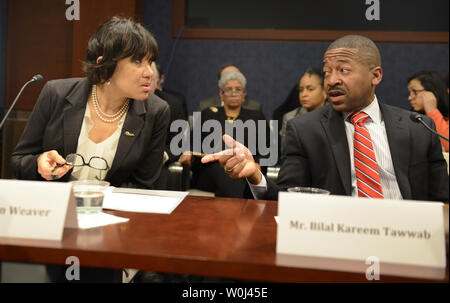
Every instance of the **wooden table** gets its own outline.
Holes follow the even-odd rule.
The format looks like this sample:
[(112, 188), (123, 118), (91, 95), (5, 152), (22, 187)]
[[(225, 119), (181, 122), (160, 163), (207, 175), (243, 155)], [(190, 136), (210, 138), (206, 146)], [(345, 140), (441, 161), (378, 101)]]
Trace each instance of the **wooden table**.
[[(276, 222), (273, 217), (277, 214), (277, 202), (269, 201), (189, 196), (169, 215), (136, 213), (113, 211), (104, 211), (111, 214), (129, 218), (129, 222), (86, 230), (74, 229), (65, 229), (62, 241), (44, 241), (0, 238), (0, 261), (64, 264), (67, 256), (78, 256), (81, 266), (91, 266), (109, 268), (134, 268), (147, 271), (187, 274), (261, 281), (286, 282), (367, 282), (364, 273), (355, 273), (281, 266), (276, 264)], [(431, 280), (425, 280), (388, 276), (381, 274), (381, 282), (436, 282)], [(449, 282), (448, 266), (445, 279), (437, 282)]]

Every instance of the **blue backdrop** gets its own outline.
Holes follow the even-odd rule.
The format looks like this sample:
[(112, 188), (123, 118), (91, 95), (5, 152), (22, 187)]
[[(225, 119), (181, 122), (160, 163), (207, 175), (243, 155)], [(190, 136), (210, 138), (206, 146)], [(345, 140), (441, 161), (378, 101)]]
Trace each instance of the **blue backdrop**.
[[(256, 41), (202, 40), (179, 40), (174, 55), (171, 67), (167, 78), (166, 87), (183, 93), (187, 99), (189, 111), (195, 110), (200, 100), (209, 97), (218, 93), (217, 80), (217, 73), (219, 68), (223, 63), (232, 62), (240, 66), (248, 80), (247, 89), (250, 97), (262, 103), (266, 118), (271, 118), (274, 110), (285, 100), (294, 84), (298, 81), (302, 72), (309, 67), (314, 66), (321, 67), (322, 56), (330, 42), (278, 42)], [(381, 53), (384, 72), (383, 80), (377, 89), (377, 95), (380, 101), (386, 103), (409, 109), (409, 103), (407, 99), (407, 78), (415, 72), (423, 69), (434, 70), (440, 73), (444, 76), (448, 74), (449, 64), (449, 44), (433, 44), (377, 43)], [(145, 2), (144, 22), (148, 29), (155, 35), (160, 47), (160, 61), (164, 67), (167, 66), (174, 41), (171, 37), (171, 1), (163, 0), (150, 0)]]
[[(180, 40), (177, 45), (170, 70), (167, 76), (166, 87), (183, 93), (187, 99), (189, 112), (195, 110), (200, 100), (217, 94), (217, 71), (223, 63), (232, 62), (241, 67), (248, 80), (248, 96), (261, 102), (267, 118), (272, 117), (273, 110), (283, 102), (304, 70), (312, 66), (321, 67), (322, 55), (330, 42), (277, 42), (255, 41), (205, 40)], [(383, 102), (405, 108), (410, 108), (407, 99), (406, 79), (415, 72), (424, 69), (439, 71), (443, 76), (448, 75), (449, 63), (449, 44), (422, 44), (378, 43), (382, 57), (384, 72), (384, 78), (377, 90), (377, 96)], [(174, 40), (171, 36), (172, 1), (162, 0), (146, 0), (144, 8), (144, 23), (155, 36), (159, 44), (161, 56), (160, 61), (163, 67), (167, 67)], [(7, 10), (7, 0), (0, 0), (0, 108), (5, 105), (5, 81)]]

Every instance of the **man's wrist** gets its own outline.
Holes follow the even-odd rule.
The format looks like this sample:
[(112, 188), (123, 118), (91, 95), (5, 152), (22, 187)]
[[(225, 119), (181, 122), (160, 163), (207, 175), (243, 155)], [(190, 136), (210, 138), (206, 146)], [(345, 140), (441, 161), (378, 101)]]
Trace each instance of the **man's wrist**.
[(262, 179), (262, 174), (260, 170), (257, 170), (253, 175), (246, 179), (251, 183), (251, 184), (256, 185), (260, 183)]

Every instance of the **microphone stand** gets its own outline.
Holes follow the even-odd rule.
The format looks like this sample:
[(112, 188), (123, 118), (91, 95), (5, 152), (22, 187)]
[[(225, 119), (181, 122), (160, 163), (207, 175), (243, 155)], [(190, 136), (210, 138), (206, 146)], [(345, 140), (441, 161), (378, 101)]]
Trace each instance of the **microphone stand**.
[(415, 119), (424, 125), (428, 130), (437, 135), (443, 139), (447, 141), (449, 141), (449, 138), (446, 137), (440, 134), (431, 128), (423, 121), (422, 116), (416, 116)]
[(12, 104), (2, 120), (0, 124), (0, 130), (1, 130), (3, 125), (17, 102), (19, 98), (26, 86), (27, 86), (31, 83), (40, 83), (43, 79), (44, 78), (40, 75), (36, 75), (32, 77), (32, 79), (25, 83), (22, 87)]
[[(25, 83), (22, 87), (12, 104), (7, 112), (3, 118), (0, 124), (0, 139), (3, 141), (2, 135), (3, 135), (1, 131), (3, 126), (7, 119), (10, 113), (14, 107), (22, 93), (26, 86), (27, 87), (29, 84), (34, 83), (39, 83), (43, 81), (43, 76), (39, 74), (38, 74), (34, 76), (33, 75), (32, 79)], [(0, 146), (3, 150), (3, 142), (1, 142)], [(0, 168), (2, 168), (1, 165), (3, 163), (0, 163)], [(0, 152), (2, 152), (1, 149)], [(0, 264), (1, 266), (1, 262)]]

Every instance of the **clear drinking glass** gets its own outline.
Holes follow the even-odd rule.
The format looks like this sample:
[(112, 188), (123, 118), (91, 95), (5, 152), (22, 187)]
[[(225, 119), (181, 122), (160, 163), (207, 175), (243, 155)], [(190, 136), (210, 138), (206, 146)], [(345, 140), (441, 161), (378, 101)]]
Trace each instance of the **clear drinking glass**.
[(106, 181), (94, 180), (83, 180), (79, 181), (71, 181), (75, 198), (77, 206), (77, 212), (80, 214), (95, 214), (101, 212), (103, 207), (104, 194), (110, 183)]

